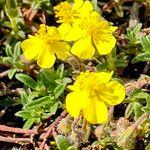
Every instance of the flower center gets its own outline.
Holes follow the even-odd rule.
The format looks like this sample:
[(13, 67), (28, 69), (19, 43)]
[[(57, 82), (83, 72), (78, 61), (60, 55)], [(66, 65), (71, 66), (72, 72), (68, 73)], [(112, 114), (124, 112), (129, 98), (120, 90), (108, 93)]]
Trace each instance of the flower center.
[(61, 3), (57, 6), (54, 7), (55, 13), (56, 13), (56, 17), (60, 19), (56, 22), (63, 23), (65, 23), (63, 22), (68, 23), (73, 23), (74, 19), (77, 15), (77, 13), (74, 9), (73, 11), (72, 5), (67, 2), (63, 2)]
[[(84, 90), (84, 91), (88, 91), (89, 96), (92, 97), (96, 97), (98, 94), (100, 90), (100, 88), (99, 88), (101, 84), (100, 82), (94, 74), (90, 73), (91, 74), (87, 74), (83, 76), (80, 76), (79, 82), (81, 91)], [(86, 78), (86, 82), (85, 80)]]

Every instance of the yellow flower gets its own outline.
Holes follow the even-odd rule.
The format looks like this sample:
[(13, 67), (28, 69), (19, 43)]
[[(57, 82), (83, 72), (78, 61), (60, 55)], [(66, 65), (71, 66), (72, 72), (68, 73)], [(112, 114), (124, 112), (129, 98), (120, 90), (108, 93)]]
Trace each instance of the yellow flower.
[[(74, 0), (74, 3), (72, 4), (69, 3), (65, 1), (66, 2), (62, 2), (58, 5), (54, 7), (55, 13), (56, 13), (55, 17), (58, 18), (57, 22), (60, 23), (62, 23), (58, 28), (63, 37), (64, 36), (70, 31), (70, 34), (73, 34), (74, 40), (75, 40), (79, 39), (80, 35), (80, 30), (81, 30), (79, 26), (77, 25), (80, 23), (80, 19), (86, 16), (91, 12), (93, 11), (93, 6), (91, 2), (87, 0), (86, 1), (80, 0)], [(72, 27), (74, 27), (74, 31), (75, 30), (79, 32), (72, 32)]]
[(82, 16), (86, 16), (89, 12), (93, 10), (93, 6), (91, 2), (90, 4), (90, 1), (85, 1), (85, 2), (82, 0), (74, 0), (74, 3), (72, 4), (69, 3), (65, 1), (66, 2), (62, 2), (58, 5), (54, 7), (55, 13), (56, 13), (55, 17), (58, 18), (58, 23), (67, 23), (71, 24), (76, 22), (78, 18), (80, 18)]
[(34, 35), (36, 36), (29, 35), (29, 38), (25, 40), (21, 43), (21, 47), (24, 55), (27, 60), (33, 60), (31, 59), (37, 60), (37, 64), (41, 67), (44, 68), (48, 68), (52, 67), (55, 62), (56, 58), (55, 54), (56, 54), (58, 58), (63, 60), (67, 58), (69, 54), (70, 47), (67, 43), (63, 41), (57, 28), (52, 26), (52, 27), (47, 26), (43, 24), (39, 26), (41, 27), (40, 28), (39, 31)]
[[(95, 47), (99, 54), (101, 55), (105, 55), (111, 52), (114, 46), (115, 46), (116, 40), (114, 36), (112, 34), (117, 28), (110, 25), (110, 23), (105, 20), (100, 19), (100, 15), (96, 12), (94, 11), (90, 13), (89, 14), (89, 15), (85, 17), (82, 18), (79, 25), (80, 29), (75, 28), (77, 27), (72, 27), (72, 28), (65, 36), (65, 40), (68, 41), (75, 41), (75, 43), (71, 49), (72, 54), (73, 54), (79, 57), (79, 58), (86, 59), (91, 58), (95, 53)], [(75, 35), (78, 35), (78, 41), (77, 39)]]
[(72, 92), (67, 95), (66, 100), (66, 108), (70, 115), (74, 117), (77, 117), (82, 113), (85, 119), (89, 122), (93, 124), (98, 124), (107, 121), (108, 117), (108, 113), (107, 106), (114, 105), (116, 105), (122, 102), (125, 96), (125, 90), (123, 86), (119, 82), (115, 81), (110, 81), (112, 75), (112, 71), (111, 73), (102, 72), (96, 73), (86, 71), (88, 72), (83, 73), (83, 72), (78, 76), (74, 84), (67, 87), (72, 91)]

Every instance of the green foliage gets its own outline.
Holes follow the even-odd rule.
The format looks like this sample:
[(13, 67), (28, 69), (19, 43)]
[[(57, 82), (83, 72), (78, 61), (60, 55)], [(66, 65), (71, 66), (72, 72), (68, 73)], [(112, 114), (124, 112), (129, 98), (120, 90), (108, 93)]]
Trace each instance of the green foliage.
[[(132, 63), (143, 62), (145, 62), (150, 61), (150, 36), (148, 35), (142, 35), (141, 30), (142, 25), (140, 22), (134, 29), (128, 28), (127, 29), (127, 34), (125, 36), (126, 40), (127, 38), (128, 43), (126, 47), (128, 48), (127, 51), (128, 54), (133, 54), (136, 56), (132, 59)], [(127, 53), (126, 56), (124, 57), (127, 57)]]
[(136, 90), (138, 91), (133, 92), (129, 97), (125, 99), (126, 100), (124, 101), (129, 103), (126, 109), (125, 113), (125, 117), (128, 118), (134, 116), (134, 120), (136, 121), (144, 112), (148, 112), (150, 108), (149, 105), (149, 94), (140, 90)]
[(147, 101), (146, 106), (142, 108), (143, 111), (149, 114), (150, 114), (150, 96), (149, 94), (146, 100)]
[(23, 74), (17, 74), (16, 76), (16, 80), (17, 78), (18, 80), (26, 85), (34, 90), (36, 90), (36, 89), (38, 85), (30, 76)]
[(55, 114), (61, 102), (61, 96), (63, 96), (64, 91), (66, 88), (67, 84), (71, 82), (71, 78), (66, 77), (66, 73), (67, 73), (64, 67), (64, 63), (58, 67), (56, 71), (52, 69), (43, 69), (39, 75), (37, 81), (33, 80), (30, 76), (23, 74), (16, 74), (16, 79), (17, 79), (24, 84), (27, 88), (31, 88), (33, 90), (29, 93), (24, 91), (21, 94), (21, 98), (20, 100), (23, 106), (22, 110), (16, 113), (16, 115), (23, 118), (26, 122), (24, 126), (25, 129), (30, 128), (33, 124), (34, 123), (40, 123), (42, 119), (46, 119), (49, 115)]
[[(77, 75), (82, 71), (88, 70), (97, 71), (113, 71), (117, 81), (121, 77), (125, 84), (126, 80), (123, 76), (127, 66), (130, 69), (129, 62), (135, 64), (141, 62), (150, 63), (150, 38), (149, 31), (145, 33), (144, 28), (148, 29), (148, 24), (145, 20), (148, 20), (150, 14), (149, 10), (150, 6), (150, 0), (141, 0), (133, 1), (133, 3), (138, 2), (141, 11), (144, 5), (144, 19), (140, 15), (136, 18), (142, 21), (133, 28), (128, 27), (129, 20), (132, 20), (131, 13), (132, 6), (129, 4), (120, 0), (108, 1), (91, 0), (95, 10), (105, 18), (109, 17), (113, 25), (118, 25), (118, 28), (114, 35), (117, 41), (115, 46), (112, 52), (105, 56), (96, 54), (93, 58), (86, 60), (82, 60), (74, 56), (69, 57), (63, 65), (61, 61), (56, 61), (54, 68), (46, 69), (42, 69), (33, 61), (24, 60), (23, 55), (22, 57), (21, 43), (29, 34), (34, 35), (36, 31), (41, 23), (40, 17), (45, 17), (47, 25), (59, 26), (54, 20), (54, 11), (52, 7), (63, 1), (61, 0), (0, 0), (0, 41), (1, 45), (0, 50), (0, 78), (2, 79), (0, 83), (0, 120), (1, 124), (5, 118), (8, 125), (16, 125), (15, 122), (7, 121), (7, 113), (14, 113), (13, 109), (17, 107), (17, 113), (14, 109), (16, 117), (21, 117), (24, 122), (23, 129), (27, 129), (31, 128), (35, 125), (40, 124), (42, 129), (52, 123), (65, 108), (64, 103), (67, 92), (67, 87), (71, 82), (75, 80)], [(137, 127), (133, 129), (134, 123), (137, 123), (140, 117), (144, 114), (150, 115), (150, 104), (149, 79), (143, 87), (134, 88), (130, 93), (127, 93), (126, 98), (121, 105), (118, 105), (114, 110), (114, 119), (107, 122), (101, 125), (90, 125), (80, 116), (77, 121), (70, 116), (64, 117), (60, 116), (60, 120), (56, 126), (58, 135), (53, 134), (55, 142), (54, 146), (56, 150), (100, 149), (129, 150), (135, 148), (136, 140), (142, 141), (145, 150), (150, 150), (149, 138), (150, 136), (150, 120), (149, 116), (143, 120)], [(28, 20), (26, 14), (30, 14), (31, 17), (30, 10), (35, 16), (32, 21)], [(38, 132), (38, 136), (32, 141), (37, 142), (34, 146), (39, 142), (38, 139), (42, 140), (42, 136)], [(47, 139), (47, 144), (53, 145), (48, 141), (52, 139), (51, 137)], [(50, 116), (52, 116), (51, 120), (46, 122)], [(3, 71), (7, 73), (3, 78)], [(66, 0), (71, 3), (75, 0)], [(100, 127), (99, 132), (95, 131)]]
[(62, 94), (65, 89), (67, 84), (71, 82), (71, 79), (67, 77), (65, 77), (66, 73), (67, 73), (64, 69), (64, 64), (63, 64), (61, 65), (60, 65), (56, 71), (54, 71), (50, 69), (45, 69), (41, 70), (41, 72), (39, 76), (39, 81), (42, 81), (43, 84), (46, 88), (48, 92), (48, 93), (52, 94), (55, 98), (57, 98)]
[(142, 26), (142, 24), (138, 24), (134, 29), (128, 28), (127, 27), (127, 32), (126, 37), (129, 41), (131, 44), (138, 44), (139, 42), (138, 37), (137, 39), (137, 35), (140, 31)]
[(8, 17), (10, 22), (4, 22), (4, 25), (11, 28), (12, 29), (12, 33), (11, 31), (10, 36), (12, 37), (14, 33), (16, 37), (17, 38), (25, 38), (25, 34), (23, 30), (21, 30), (21, 26), (23, 26), (24, 22), (21, 12), (20, 8), (17, 6), (19, 5), (17, 1), (10, 0), (6, 0), (5, 3), (5, 12), (7, 16)]
[(98, 5), (98, 1), (96, 0), (92, 0), (92, 3), (94, 7), (94, 10), (98, 12), (100, 14), (102, 14), (102, 12), (99, 6)]
[[(41, 121), (42, 120), (47, 118), (50, 114), (54, 114), (56, 111), (58, 107), (58, 102), (56, 106), (55, 102), (56, 103), (54, 99), (49, 96), (46, 96), (38, 99), (34, 99), (34, 101), (26, 101), (28, 102), (24, 105), (23, 110), (20, 111), (15, 114), (18, 116), (24, 118), (24, 120), (28, 120), (25, 123), (23, 128), (26, 129), (30, 128), (31, 127), (33, 123), (40, 123)], [(49, 109), (48, 107), (49, 105)]]
[(147, 52), (139, 54), (135, 57), (134, 58), (132, 61), (132, 63), (136, 63), (142, 61), (140, 62), (145, 62), (150, 61), (150, 52)]
[(50, 12), (49, 8), (50, 9), (51, 2), (50, 4), (51, 1), (49, 0), (41, 0), (43, 1), (39, 0), (35, 0), (29, 1), (31, 0), (26, 0), (25, 3), (30, 5), (33, 10), (40, 10), (40, 9), (44, 10), (48, 12)]
[(55, 140), (58, 148), (60, 150), (79, 150), (75, 147), (73, 145), (72, 147), (70, 142), (69, 139), (64, 136), (60, 135), (56, 135), (58, 136), (55, 136)]
[(8, 75), (9, 79), (12, 79), (16, 72), (18, 72), (18, 71), (23, 69), (24, 68), (22, 63), (20, 61), (21, 50), (20, 46), (21, 42), (19, 41), (18, 43), (17, 41), (14, 45), (10, 46), (9, 44), (6, 45), (5, 50), (6, 56), (1, 58), (1, 64), (3, 64), (7, 63), (11, 65), (11, 67), (8, 71)]

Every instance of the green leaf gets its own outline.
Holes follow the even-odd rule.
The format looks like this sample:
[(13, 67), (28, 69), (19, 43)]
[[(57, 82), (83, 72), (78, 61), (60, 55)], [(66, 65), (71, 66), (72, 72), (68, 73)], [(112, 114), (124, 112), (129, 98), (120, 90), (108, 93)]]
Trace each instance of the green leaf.
[(52, 70), (48, 69), (43, 69), (40, 73), (39, 79), (40, 77), (42, 81), (46, 88), (47, 86), (47, 88), (54, 87), (55, 86), (55, 82), (56, 76), (54, 72)]
[(61, 64), (58, 68), (56, 72), (57, 77), (59, 78), (63, 78), (64, 76), (64, 64)]
[(58, 108), (59, 104), (59, 102), (55, 102), (52, 106), (51, 104), (49, 108), (50, 108), (50, 113), (55, 114)]
[[(18, 31), (19, 38), (20, 36), (23, 40), (26, 36), (24, 31), (23, 31)], [(16, 20), (17, 20), (17, 19), (16, 18)], [(18, 53), (19, 53), (19, 52), (18, 51)]]
[(21, 11), (19, 6), (18, 8), (18, 1), (10, 0), (5, 0), (5, 6), (4, 8), (6, 16), (8, 17), (11, 23), (11, 27), (13, 31), (12, 33), (14, 34), (15, 32), (15, 36), (18, 38), (20, 38), (20, 35), (18, 34), (20, 30), (20, 23), (22, 23), (22, 26), (24, 21), (23, 18)]
[(140, 42), (136, 36), (140, 31), (142, 26), (141, 22), (140, 24), (137, 25), (134, 29), (128, 28), (127, 29), (127, 33), (126, 37), (130, 42), (132, 44), (136, 44)]
[(12, 49), (11, 49), (10, 45), (6, 45), (5, 52), (6, 50), (6, 55), (10, 57), (13, 57)]
[(21, 82), (33, 89), (36, 90), (37, 86), (38, 86), (37, 82), (34, 81), (30, 76), (23, 74), (18, 74), (16, 75), (16, 79), (17, 79)]
[(147, 99), (149, 95), (147, 95), (149, 94), (144, 92), (140, 92), (136, 94), (135, 93), (134, 98), (141, 99)]
[(141, 37), (140, 41), (141, 39), (141, 42), (142, 46), (144, 51), (146, 52), (150, 52), (150, 36), (145, 36)]
[(21, 102), (23, 106), (27, 104), (28, 102), (28, 96), (26, 92), (24, 91), (22, 91), (21, 94)]
[(137, 102), (135, 102), (133, 103), (134, 115), (135, 113), (134, 120), (136, 121), (143, 113), (142, 109), (143, 105)]
[(146, 100), (148, 96), (148, 94), (144, 92), (139, 89), (137, 90), (136, 90), (128, 97), (124, 100), (125, 103), (136, 102), (138, 102), (144, 104), (146, 103)]
[(29, 94), (28, 99), (28, 103), (33, 101), (33, 99), (38, 97), (39, 96), (39, 92), (37, 91), (33, 91), (33, 92)]
[(145, 148), (145, 150), (150, 150), (150, 144), (148, 144)]
[(12, 0), (6, 0), (5, 5), (5, 11), (8, 17), (13, 18), (15, 18), (17, 16), (18, 12), (16, 8), (17, 6), (17, 2)]
[(134, 58), (132, 61), (132, 63), (136, 63), (141, 61), (142, 62), (150, 61), (150, 52), (144, 52), (146, 53), (142, 53), (138, 55), (135, 57)]
[(93, 0), (90, 2), (92, 2), (94, 9), (94, 10), (100, 14), (102, 14), (102, 12), (99, 6), (98, 7), (98, 3), (97, 0)]
[(53, 97), (47, 96), (41, 98), (34, 100), (34, 101), (27, 104), (27, 106), (26, 104), (24, 108), (31, 108), (29, 109), (39, 108), (43, 106), (47, 105), (51, 103), (53, 104), (53, 99), (54, 101)]
[(71, 146), (66, 149), (68, 150), (78, 150), (76, 147), (72, 146)]
[(146, 100), (147, 102), (146, 106), (142, 108), (143, 111), (149, 114), (150, 114), (150, 95), (149, 95)]
[(64, 136), (60, 135), (57, 135), (55, 138), (56, 143), (59, 149), (60, 150), (67, 150), (71, 145), (70, 141)]
[(13, 69), (9, 69), (8, 74), (8, 78), (11, 79), (12, 79), (17, 70), (17, 68), (11, 68)]
[(5, 64), (6, 63), (12, 64), (13, 60), (13, 58), (11, 57), (3, 57), (2, 60)]
[(66, 77), (64, 78), (62, 79), (64, 80), (62, 80), (64, 84), (66, 84), (67, 86), (67, 84), (72, 82), (72, 80), (70, 78)]
[(14, 48), (14, 53), (13, 58), (14, 56), (14, 61), (20, 56), (21, 52), (21, 47), (20, 49), (21, 42), (17, 42)]
[(4, 4), (5, 4), (5, 0), (0, 0), (0, 9), (2, 9)]
[(135, 34), (139, 33), (142, 27), (142, 23), (138, 23), (140, 24), (136, 24), (138, 25), (133, 29), (133, 33)]
[(66, 87), (66, 84), (62, 83), (63, 84), (59, 84), (54, 90), (55, 99), (56, 98), (58, 98), (64, 91)]
[(150, 115), (150, 107), (149, 109), (146, 105), (146, 107), (144, 107), (143, 106), (142, 111), (145, 112)]
[(25, 119), (29, 119), (32, 118), (33, 112), (33, 110), (25, 109), (27, 110), (23, 110), (19, 111), (15, 114), (16, 116), (21, 117)]
[(28, 119), (25, 123), (23, 127), (23, 129), (28, 129), (32, 126), (35, 121), (35, 118), (30, 118), (32, 119)]

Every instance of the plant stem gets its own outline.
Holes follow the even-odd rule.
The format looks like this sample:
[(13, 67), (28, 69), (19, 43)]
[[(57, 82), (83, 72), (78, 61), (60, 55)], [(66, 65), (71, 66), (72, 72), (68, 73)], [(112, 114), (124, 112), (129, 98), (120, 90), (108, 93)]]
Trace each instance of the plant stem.
[(131, 127), (133, 130), (134, 132), (138, 127), (143, 121), (143, 120), (149, 116), (149, 114), (145, 113), (144, 114), (140, 116), (137, 120)]

